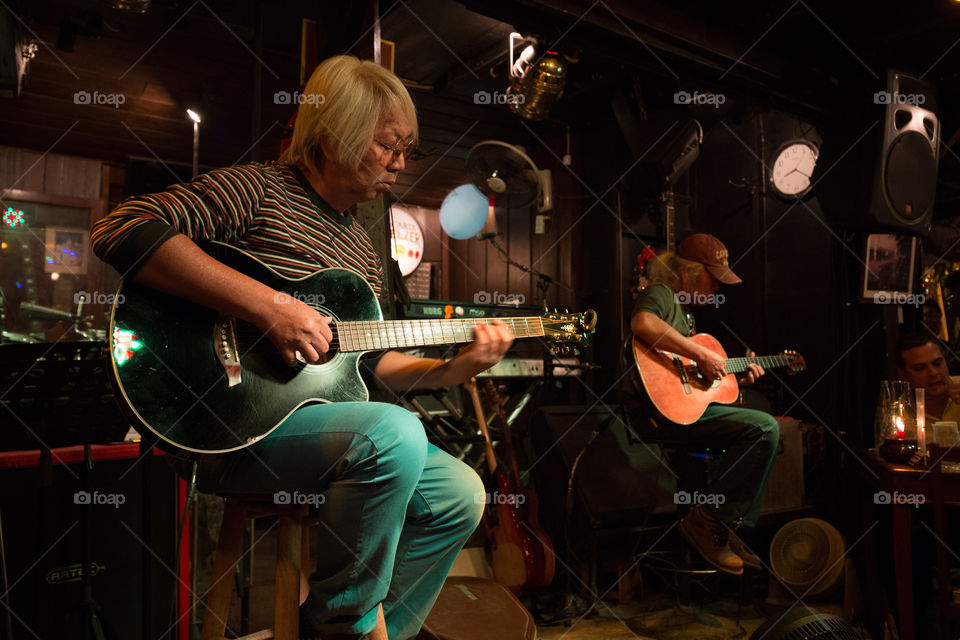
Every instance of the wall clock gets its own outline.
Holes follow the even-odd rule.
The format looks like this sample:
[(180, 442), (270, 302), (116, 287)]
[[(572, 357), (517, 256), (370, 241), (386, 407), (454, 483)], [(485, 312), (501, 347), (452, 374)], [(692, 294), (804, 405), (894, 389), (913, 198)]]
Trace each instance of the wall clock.
[(801, 198), (809, 192), (811, 185), (811, 179), (819, 152), (819, 148), (809, 140), (797, 138), (786, 142), (776, 152), (770, 178), (770, 186), (776, 194), (784, 198)]

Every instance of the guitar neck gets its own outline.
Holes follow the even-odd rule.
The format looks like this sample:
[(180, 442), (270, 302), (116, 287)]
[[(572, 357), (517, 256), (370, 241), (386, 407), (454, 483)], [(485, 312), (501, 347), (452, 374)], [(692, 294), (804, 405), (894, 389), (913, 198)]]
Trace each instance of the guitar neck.
[(729, 373), (741, 373), (747, 371), (749, 364), (757, 364), (766, 369), (771, 368), (777, 368), (789, 366), (789, 361), (787, 357), (783, 355), (767, 355), (769, 356), (747, 357), (729, 358), (725, 360), (726, 371)]
[[(339, 351), (370, 351), (411, 347), (472, 342), (474, 338), (474, 327), (478, 319), (446, 319), (440, 320), (353, 321), (339, 322), (334, 323), (339, 341)], [(512, 330), (516, 338), (540, 337), (544, 335), (543, 323), (540, 317), (505, 317), (499, 319)]]

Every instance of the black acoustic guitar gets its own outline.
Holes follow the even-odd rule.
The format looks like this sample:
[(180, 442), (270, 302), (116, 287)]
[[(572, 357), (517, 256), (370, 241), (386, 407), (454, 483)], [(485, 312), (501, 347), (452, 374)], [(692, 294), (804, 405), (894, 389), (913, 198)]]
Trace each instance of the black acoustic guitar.
[[(261, 440), (301, 405), (318, 402), (366, 401), (369, 396), (358, 371), (359, 356), (369, 351), (472, 342), (475, 319), (384, 321), (375, 293), (361, 276), (350, 270), (330, 268), (300, 279), (286, 279), (252, 256), (228, 245), (213, 243), (205, 250), (220, 261), (278, 291), (278, 302), (296, 299), (333, 318), (331, 348), (323, 363), (286, 365), (275, 346), (254, 325), (128, 280), (123, 283), (113, 305), (109, 334), (115, 385), (131, 416), (142, 426), (175, 447), (198, 453), (220, 453), (240, 449)], [(594, 329), (597, 315), (592, 310), (579, 314), (546, 314), (542, 316), (502, 318), (518, 338), (542, 337), (551, 342), (585, 342)]]

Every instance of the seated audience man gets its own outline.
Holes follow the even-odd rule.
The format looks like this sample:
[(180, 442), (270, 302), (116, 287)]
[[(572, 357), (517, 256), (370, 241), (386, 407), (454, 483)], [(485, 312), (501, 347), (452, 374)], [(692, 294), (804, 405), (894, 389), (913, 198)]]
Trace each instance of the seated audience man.
[[(752, 529), (756, 524), (777, 451), (779, 440), (779, 424), (765, 412), (712, 403), (699, 420), (687, 426), (668, 421), (654, 410), (630, 361), (625, 364), (635, 372), (625, 390), (632, 424), (641, 431), (653, 421), (658, 441), (692, 444), (723, 450), (711, 463), (708, 472), (709, 492), (719, 498), (711, 503), (696, 506), (679, 522), (682, 533), (703, 558), (720, 570), (735, 575), (742, 574), (744, 566), (756, 569), (763, 567), (759, 557), (747, 549)], [(693, 359), (707, 379), (720, 379), (727, 375), (724, 359), (691, 339), (695, 329), (691, 307), (712, 304), (721, 284), (739, 284), (742, 280), (728, 267), (728, 250), (715, 236), (697, 233), (684, 239), (675, 252), (655, 256), (648, 268), (651, 284), (642, 291), (636, 301), (631, 321), (632, 334), (646, 344)], [(751, 363), (749, 371), (738, 380), (741, 385), (751, 384), (765, 372), (760, 366)]]
[(949, 375), (946, 358), (940, 341), (934, 336), (926, 332), (904, 334), (896, 348), (896, 355), (898, 374), (915, 388), (925, 388), (925, 406), (926, 422), (929, 426), (936, 421), (960, 421), (960, 377)]

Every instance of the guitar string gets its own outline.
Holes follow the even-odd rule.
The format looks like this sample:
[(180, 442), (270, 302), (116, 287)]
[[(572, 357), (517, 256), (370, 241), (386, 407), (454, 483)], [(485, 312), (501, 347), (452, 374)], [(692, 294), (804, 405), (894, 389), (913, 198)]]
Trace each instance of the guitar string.
[[(751, 363), (756, 363), (769, 368), (775, 368), (779, 367), (790, 366), (790, 361), (788, 357), (779, 353), (778, 355), (747, 357), (730, 358), (726, 359), (728, 373), (739, 373), (747, 370), (747, 365)], [(685, 370), (699, 372), (698, 366), (694, 364), (684, 366)]]
[[(410, 322), (423, 322), (406, 320), (407, 321), (348, 321), (330, 324), (334, 329), (334, 336), (329, 344), (331, 348), (340, 348), (340, 335), (339, 326), (343, 326), (347, 331), (344, 337), (347, 342), (359, 341), (365, 346), (370, 346), (372, 350), (410, 346), (425, 346), (429, 344), (441, 344), (463, 342), (470, 342), (473, 338), (473, 326), (459, 327), (443, 324), (414, 325)], [(546, 334), (538, 327), (530, 327), (531, 320), (540, 321), (540, 317), (509, 318), (509, 323), (517, 338), (539, 337)], [(262, 334), (257, 328), (244, 323), (234, 331), (238, 339), (246, 340), (259, 338)], [(470, 322), (469, 320), (426, 320), (430, 323), (456, 323)], [(387, 325), (383, 330), (375, 330), (373, 326)], [(371, 327), (360, 327), (367, 323)], [(377, 343), (384, 346), (378, 346), (370, 343)], [(457, 332), (465, 334), (458, 337)]]

